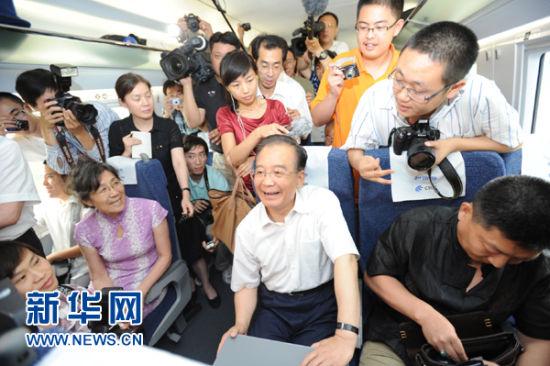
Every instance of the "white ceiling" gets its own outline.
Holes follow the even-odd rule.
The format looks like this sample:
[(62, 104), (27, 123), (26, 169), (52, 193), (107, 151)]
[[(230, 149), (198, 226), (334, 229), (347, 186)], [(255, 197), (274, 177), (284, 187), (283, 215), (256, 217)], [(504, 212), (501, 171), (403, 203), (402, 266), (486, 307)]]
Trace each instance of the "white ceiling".
[[(105, 34), (118, 34), (125, 35), (132, 33), (149, 40), (155, 45), (169, 47), (175, 40), (166, 33), (166, 26), (171, 23), (175, 23), (179, 16), (192, 12), (210, 22), (215, 30), (229, 30), (219, 12), (214, 7), (210, 0), (42, 0), (15, 0), (14, 2), (19, 16), (31, 22), (33, 28), (92, 37), (99, 37)], [(253, 29), (245, 35), (245, 43), (258, 33), (275, 33), (290, 41), (292, 31), (301, 26), (307, 16), (300, 0), (220, 0), (221, 4), (226, 10), (228, 17), (234, 26), (239, 22), (250, 22)], [(327, 9), (337, 14), (340, 19), (340, 39), (354, 44), (355, 35), (353, 31), (357, 0), (329, 0)], [(407, 0), (406, 8), (416, 5), (416, 0)]]

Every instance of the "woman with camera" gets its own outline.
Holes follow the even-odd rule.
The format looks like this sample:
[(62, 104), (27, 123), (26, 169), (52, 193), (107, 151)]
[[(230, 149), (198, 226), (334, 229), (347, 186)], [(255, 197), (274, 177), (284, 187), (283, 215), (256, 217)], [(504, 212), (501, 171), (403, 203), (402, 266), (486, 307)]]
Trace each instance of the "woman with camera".
[[(87, 160), (71, 171), (71, 187), (83, 205), (95, 208), (92, 212), (84, 217), (75, 227), (75, 238), (88, 264), (92, 283), (90, 287), (96, 290), (114, 286), (121, 287), (125, 290), (141, 291), (145, 300), (149, 291), (169, 267), (172, 258), (168, 224), (166, 218), (168, 212), (156, 201), (140, 198), (131, 198), (126, 196), (124, 187), (115, 168), (107, 164)], [(160, 302), (164, 296), (164, 292), (155, 299), (148, 303), (144, 300), (143, 317), (147, 316)]]
[(252, 182), (249, 176), (254, 160), (253, 152), (257, 144), (264, 138), (274, 134), (288, 134), (289, 132), (285, 126), (289, 126), (291, 121), (282, 103), (276, 100), (264, 99), (258, 92), (258, 85), (257, 66), (248, 54), (238, 49), (229, 53), (223, 58), (220, 68), (222, 83), (229, 93), (231, 100), (231, 105), (220, 108), (217, 113), (217, 122), (223, 149), (226, 158), (237, 170), (238, 175), (244, 178), (247, 187), (252, 191)]

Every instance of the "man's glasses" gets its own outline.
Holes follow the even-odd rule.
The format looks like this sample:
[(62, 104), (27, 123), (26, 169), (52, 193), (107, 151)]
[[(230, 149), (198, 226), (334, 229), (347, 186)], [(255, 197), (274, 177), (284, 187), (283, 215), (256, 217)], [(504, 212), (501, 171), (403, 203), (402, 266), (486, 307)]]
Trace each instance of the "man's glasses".
[(384, 36), (389, 30), (390, 29), (395, 26), (398, 20), (395, 21), (395, 22), (390, 25), (377, 25), (373, 27), (369, 27), (367, 23), (365, 23), (361, 22), (357, 23), (355, 28), (357, 32), (364, 34), (368, 34), (372, 31), (374, 36)]
[(413, 101), (420, 104), (425, 104), (429, 102), (433, 98), (444, 91), (448, 89), (452, 84), (445, 85), (444, 87), (432, 94), (428, 95), (428, 92), (418, 92), (411, 88), (406, 88), (404, 81), (397, 78), (395, 74), (396, 74), (395, 69), (387, 78), (393, 81), (393, 88), (395, 95), (402, 91), (401, 90), (405, 89), (407, 96)]

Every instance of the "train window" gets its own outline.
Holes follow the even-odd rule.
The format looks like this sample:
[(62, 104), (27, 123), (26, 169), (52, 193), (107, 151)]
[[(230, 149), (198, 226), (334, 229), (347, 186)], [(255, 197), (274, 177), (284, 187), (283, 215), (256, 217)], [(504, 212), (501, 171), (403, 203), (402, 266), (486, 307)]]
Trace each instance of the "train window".
[(541, 55), (538, 70), (537, 89), (536, 89), (534, 110), (533, 117), (533, 123), (531, 129), (531, 133), (548, 136), (550, 133), (550, 104), (544, 101), (550, 100), (550, 51), (549, 51)]

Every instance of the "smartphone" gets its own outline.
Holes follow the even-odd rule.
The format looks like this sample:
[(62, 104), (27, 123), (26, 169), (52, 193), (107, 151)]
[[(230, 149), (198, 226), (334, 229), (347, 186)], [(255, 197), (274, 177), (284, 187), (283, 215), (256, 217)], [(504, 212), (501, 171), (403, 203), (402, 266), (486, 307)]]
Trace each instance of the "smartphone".
[(207, 242), (205, 246), (205, 249), (208, 250), (215, 248), (218, 244), (216, 241), (212, 240), (208, 242)]

